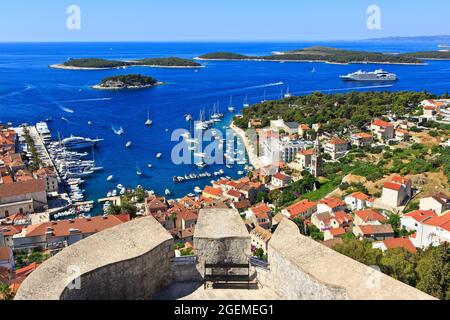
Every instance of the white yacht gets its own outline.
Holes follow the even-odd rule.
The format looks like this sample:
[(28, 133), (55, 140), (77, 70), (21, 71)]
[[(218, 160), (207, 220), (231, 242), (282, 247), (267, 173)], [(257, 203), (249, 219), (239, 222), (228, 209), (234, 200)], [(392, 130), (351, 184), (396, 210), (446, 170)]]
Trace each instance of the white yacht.
[(168, 196), (172, 195), (171, 194), (171, 191), (168, 189), (165, 190), (165, 195)]
[(162, 157), (162, 153), (158, 153), (156, 156), (156, 158), (160, 159)]
[(95, 146), (99, 142), (103, 141), (103, 139), (94, 139), (75, 136), (71, 136), (68, 138), (66, 138), (62, 140), (62, 144), (68, 149), (73, 150), (77, 150), (91, 148)]
[(125, 146), (126, 148), (130, 148), (132, 146), (132, 142), (130, 141), (128, 141)]
[(153, 122), (150, 118), (149, 114), (149, 110), (147, 110), (147, 119), (145, 123), (145, 125), (149, 127), (151, 126)]
[(243, 107), (245, 108), (249, 107), (248, 99), (248, 95), (246, 95), (244, 99)]
[(341, 76), (340, 77), (342, 80), (347, 81), (369, 81), (367, 82), (374, 81), (396, 81), (398, 80), (397, 75), (393, 73), (389, 73), (381, 69), (379, 69), (372, 72), (367, 72), (360, 70), (356, 72)]
[(230, 101), (228, 109), (229, 112), (235, 112), (235, 107), (233, 105), (232, 96), (230, 96)]
[(289, 88), (288, 86), (286, 93), (284, 94), (284, 98), (288, 98), (292, 97), (292, 96), (289, 90)]
[(111, 181), (115, 178), (113, 177), (115, 176), (111, 175), (107, 177), (107, 181)]

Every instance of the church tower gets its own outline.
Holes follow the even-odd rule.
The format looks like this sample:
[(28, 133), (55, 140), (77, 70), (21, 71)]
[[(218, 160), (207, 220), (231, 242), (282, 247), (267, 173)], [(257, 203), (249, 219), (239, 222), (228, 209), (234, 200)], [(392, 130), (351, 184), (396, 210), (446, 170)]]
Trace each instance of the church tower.
[(319, 134), (317, 134), (317, 137), (315, 143), (314, 152), (311, 158), (311, 173), (316, 177), (320, 176), (322, 173), (322, 167), (321, 169), (322, 163), (322, 159), (320, 154), (321, 144), (320, 146)]

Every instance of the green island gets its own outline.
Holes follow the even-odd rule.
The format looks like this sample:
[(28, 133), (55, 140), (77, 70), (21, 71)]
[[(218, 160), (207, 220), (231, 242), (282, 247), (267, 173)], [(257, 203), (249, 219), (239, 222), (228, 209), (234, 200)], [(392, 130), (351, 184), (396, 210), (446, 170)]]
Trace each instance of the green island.
[(51, 68), (73, 70), (95, 70), (114, 69), (131, 67), (136, 66), (141, 66), (165, 68), (199, 68), (203, 66), (197, 62), (187, 59), (172, 57), (167, 58), (148, 58), (130, 61), (125, 61), (111, 60), (96, 58), (91, 58), (73, 59), (60, 64), (55, 64), (50, 66)]
[(268, 56), (249, 56), (226, 52), (218, 52), (205, 54), (198, 57), (199, 60), (243, 60), (268, 61), (315, 62), (321, 62), (342, 64), (361, 63), (406, 64), (420, 65), (424, 63), (420, 59), (407, 55), (393, 55), (374, 52), (347, 50), (318, 46), (313, 47), (285, 52), (278, 52)]
[(450, 51), (424, 51), (422, 52), (409, 53), (403, 55), (407, 56), (420, 59), (437, 60), (450, 60)]
[(94, 89), (107, 90), (115, 90), (134, 89), (138, 89), (149, 88), (154, 86), (160, 84), (155, 78), (137, 74), (131, 74), (127, 75), (122, 75), (105, 78), (102, 80), (100, 84), (93, 86)]

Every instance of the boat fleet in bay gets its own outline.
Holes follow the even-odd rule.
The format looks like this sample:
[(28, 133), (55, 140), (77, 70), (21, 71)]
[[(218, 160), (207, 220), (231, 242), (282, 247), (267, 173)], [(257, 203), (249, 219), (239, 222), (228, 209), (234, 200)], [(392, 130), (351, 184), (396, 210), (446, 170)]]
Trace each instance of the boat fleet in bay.
[[(84, 183), (83, 179), (88, 177), (98, 171), (103, 170), (103, 167), (97, 165), (95, 160), (94, 149), (97, 144), (104, 139), (94, 139), (75, 136), (71, 136), (71, 137), (48, 143), (47, 149), (52, 160), (62, 180), (66, 182), (67, 189), (70, 199), (74, 202), (80, 202), (84, 200), (84, 190), (80, 187)], [(85, 159), (91, 154), (86, 151), (90, 149), (92, 150), (93, 159)]]

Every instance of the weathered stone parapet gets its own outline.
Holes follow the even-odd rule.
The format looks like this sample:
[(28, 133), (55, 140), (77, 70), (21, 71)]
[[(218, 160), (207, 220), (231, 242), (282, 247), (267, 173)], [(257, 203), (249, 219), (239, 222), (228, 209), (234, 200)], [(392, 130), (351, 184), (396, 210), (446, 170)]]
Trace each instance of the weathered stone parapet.
[[(21, 286), (16, 296), (16, 300), (105, 299), (141, 299), (148, 298), (172, 282), (171, 259), (173, 240), (170, 234), (152, 217), (135, 220), (101, 232), (70, 246), (47, 261), (28, 277)], [(73, 272), (77, 272), (80, 285), (79, 289), (70, 289), (74, 277)], [(77, 284), (76, 280), (73, 284)]]
[(327, 247), (311, 239), (301, 235), (296, 224), (288, 219), (283, 219), (269, 242), (268, 258), (270, 265), (270, 271), (259, 271), (258, 278), (262, 285), (271, 288), (283, 299), (304, 300), (354, 299), (359, 300), (418, 300), (434, 298), (420, 291), (354, 260), (338, 253)]
[(204, 209), (200, 210), (199, 216), (194, 235), (194, 245), (195, 251), (198, 257), (198, 262), (197, 266), (200, 274), (203, 274), (205, 263), (215, 264), (220, 263), (245, 264), (249, 262), (249, 258), (251, 254), (251, 238), (237, 210), (231, 209), (219, 209)]

